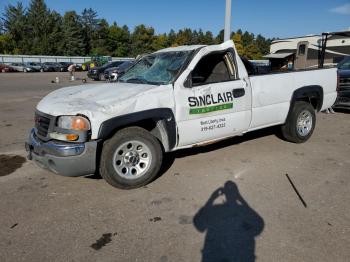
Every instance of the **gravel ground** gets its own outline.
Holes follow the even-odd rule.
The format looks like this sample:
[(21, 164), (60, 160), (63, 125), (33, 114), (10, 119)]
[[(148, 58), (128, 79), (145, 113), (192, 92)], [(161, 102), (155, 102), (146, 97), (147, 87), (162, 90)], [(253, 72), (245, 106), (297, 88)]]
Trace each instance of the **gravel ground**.
[[(85, 73), (77, 73), (77, 81), (69, 82), (67, 73), (0, 74), (0, 261), (210, 261), (228, 258), (222, 261), (312, 261), (347, 261), (350, 256), (350, 114), (344, 111), (333, 114), (317, 114), (317, 126), (311, 139), (306, 143), (297, 145), (283, 141), (276, 137), (272, 128), (250, 133), (242, 137), (233, 138), (207, 147), (185, 150), (168, 155), (163, 174), (151, 184), (139, 189), (127, 191), (113, 188), (97, 176), (70, 178), (60, 176), (41, 169), (25, 159), (24, 142), (33, 123), (33, 115), (36, 103), (46, 94), (62, 86), (81, 84), (81, 79), (86, 78)], [(60, 84), (50, 83), (57, 75), (60, 79)]]

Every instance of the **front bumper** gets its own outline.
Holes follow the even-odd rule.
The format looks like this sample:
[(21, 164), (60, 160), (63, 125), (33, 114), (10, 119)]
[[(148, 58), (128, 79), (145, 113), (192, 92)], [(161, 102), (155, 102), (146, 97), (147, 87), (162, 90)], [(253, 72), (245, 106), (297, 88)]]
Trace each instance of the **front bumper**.
[(28, 159), (35, 161), (35, 163), (41, 167), (49, 170), (52, 172), (65, 176), (80, 176), (92, 174), (95, 172), (96, 166), (96, 156), (97, 142), (95, 141), (80, 143), (68, 143), (56, 141), (51, 141), (45, 142), (39, 139), (35, 134), (34, 129), (32, 129), (29, 136), (28, 142), (26, 142), (25, 147), (28, 154)]

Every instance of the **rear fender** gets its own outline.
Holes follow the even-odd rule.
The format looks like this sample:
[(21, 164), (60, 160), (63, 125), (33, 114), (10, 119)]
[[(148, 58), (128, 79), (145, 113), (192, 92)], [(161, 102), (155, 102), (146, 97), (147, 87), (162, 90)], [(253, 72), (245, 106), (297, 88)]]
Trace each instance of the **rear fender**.
[(309, 85), (311, 86), (306, 86), (299, 88), (293, 92), (293, 95), (292, 95), (290, 107), (288, 115), (289, 116), (294, 106), (296, 101), (302, 101), (309, 102), (314, 107), (317, 112), (321, 110), (323, 103), (323, 89), (321, 86), (317, 85)]

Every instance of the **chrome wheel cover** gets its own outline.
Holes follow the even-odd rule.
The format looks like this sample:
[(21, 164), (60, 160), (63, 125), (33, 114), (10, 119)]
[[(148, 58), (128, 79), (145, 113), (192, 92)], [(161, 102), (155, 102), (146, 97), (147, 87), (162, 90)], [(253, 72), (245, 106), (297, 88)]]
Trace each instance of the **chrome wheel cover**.
[(152, 160), (152, 156), (150, 148), (141, 141), (133, 140), (124, 143), (119, 146), (114, 153), (113, 158), (113, 166), (118, 175), (124, 178), (129, 179), (136, 179), (142, 176), (149, 170)]
[(299, 135), (303, 137), (307, 136), (310, 132), (312, 128), (313, 124), (313, 118), (311, 112), (304, 110), (299, 115), (297, 119), (297, 131)]

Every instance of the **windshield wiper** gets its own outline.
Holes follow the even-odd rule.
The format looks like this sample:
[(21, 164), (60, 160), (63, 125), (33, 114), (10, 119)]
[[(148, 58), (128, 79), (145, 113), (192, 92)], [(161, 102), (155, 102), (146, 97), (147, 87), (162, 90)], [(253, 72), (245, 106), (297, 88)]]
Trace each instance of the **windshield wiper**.
[(131, 78), (127, 80), (124, 82), (131, 83), (137, 83), (146, 84), (157, 85), (161, 85), (161, 83), (159, 82), (154, 82), (145, 80), (147, 79), (141, 78)]
[(126, 82), (131, 83), (138, 83), (147, 84), (147, 80), (146, 80), (142, 78), (131, 78), (127, 80), (126, 81)]

